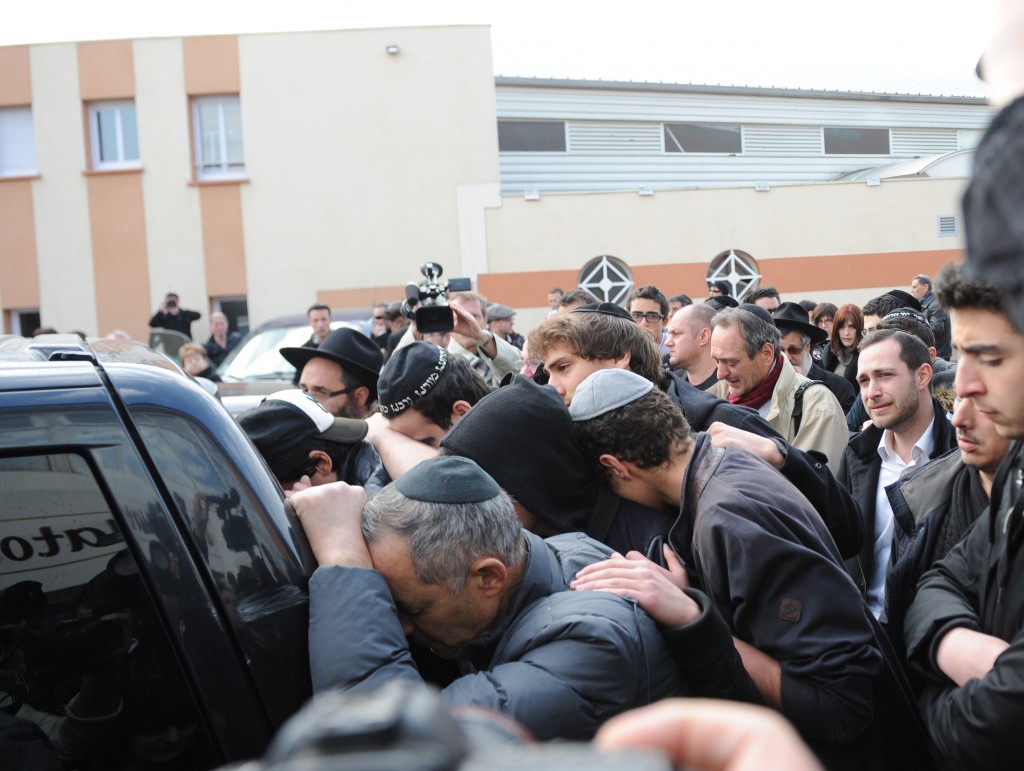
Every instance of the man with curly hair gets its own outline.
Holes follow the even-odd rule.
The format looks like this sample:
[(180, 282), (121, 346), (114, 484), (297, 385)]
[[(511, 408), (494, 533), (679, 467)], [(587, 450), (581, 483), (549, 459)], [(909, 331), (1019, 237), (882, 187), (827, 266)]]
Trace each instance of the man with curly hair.
[[(667, 570), (633, 555), (583, 570), (574, 588), (613, 590), (632, 573), (643, 571), (650, 580), (668, 579), (684, 592), (667, 590), (648, 610), (663, 624), (670, 620), (678, 660), (691, 662), (684, 675), (709, 695), (764, 703), (781, 710), (829, 767), (877, 767), (881, 751), (877, 730), (882, 713), (901, 702), (879, 698), (875, 688), (884, 686), (883, 662), (873, 625), (823, 522), (796, 489), (766, 464), (743, 450), (715, 446), (706, 434), (691, 435), (687, 421), (666, 395), (635, 373), (609, 368), (590, 375), (577, 389), (570, 410), (583, 455), (602, 470), (612, 489), (624, 498), (651, 506), (677, 506), (678, 517), (668, 534)], [(658, 607), (681, 606), (683, 615), (659, 617)], [(708, 672), (730, 672), (715, 682), (707, 681)]]

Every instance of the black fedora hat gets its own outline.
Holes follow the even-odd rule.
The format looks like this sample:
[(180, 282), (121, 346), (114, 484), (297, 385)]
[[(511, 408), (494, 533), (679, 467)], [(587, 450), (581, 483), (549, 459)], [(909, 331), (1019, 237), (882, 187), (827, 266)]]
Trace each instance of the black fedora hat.
[(808, 322), (808, 312), (798, 303), (790, 302), (781, 303), (774, 313), (773, 320), (776, 326), (781, 330), (796, 330), (810, 337), (811, 343), (816, 345), (828, 339), (828, 332)]
[(370, 400), (375, 400), (377, 396), (377, 383), (383, 363), (383, 356), (379, 347), (364, 334), (349, 328), (340, 328), (332, 332), (318, 348), (298, 347), (284, 347), (278, 352), (300, 372), (307, 362), (314, 357), (320, 357), (336, 362), (346, 371), (351, 373), (370, 389)]

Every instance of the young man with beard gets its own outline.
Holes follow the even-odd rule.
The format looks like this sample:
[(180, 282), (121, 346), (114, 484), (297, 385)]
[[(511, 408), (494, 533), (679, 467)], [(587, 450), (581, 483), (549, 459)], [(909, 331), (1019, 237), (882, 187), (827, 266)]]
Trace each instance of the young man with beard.
[(902, 477), (886, 491), (894, 516), (894, 532), (891, 563), (886, 581), (885, 608), (889, 636), (900, 655), (904, 654), (903, 624), (907, 608), (916, 595), (916, 587), (921, 576), (959, 542), (988, 505), (994, 477), (1009, 449), (1010, 440), (1000, 435), (991, 419), (979, 411), (971, 400), (957, 398), (951, 421), (956, 433), (957, 448)]
[[(971, 402), (982, 417), (992, 421), (998, 434), (1014, 441), (992, 484), (990, 506), (961, 541), (923, 577), (905, 623), (908, 659), (928, 680), (920, 701), (925, 722), (942, 758), (951, 767), (968, 768), (983, 760), (987, 768), (1017, 768), (1020, 728), (1024, 720), (1024, 534), (1022, 487), (1024, 460), (1020, 439), (1024, 438), (1024, 337), (1009, 321), (1008, 314), (1020, 312), (1019, 296), (1014, 307), (1001, 297), (1002, 288), (966, 280), (952, 267), (942, 270), (936, 281), (941, 302), (951, 315), (954, 348), (959, 351), (956, 385), (958, 397)], [(1019, 143), (1024, 104), (1016, 103), (1014, 138)], [(1003, 192), (1002, 165), (996, 164), (989, 177)], [(997, 239), (1002, 240), (1007, 230), (999, 227)]]
[(898, 480), (904, 472), (944, 453), (955, 445), (954, 433), (942, 407), (930, 394), (932, 371), (929, 351), (921, 340), (903, 331), (880, 328), (869, 334), (859, 345), (858, 376), (863, 401), (873, 424), (851, 440), (843, 455), (837, 477), (859, 504), (865, 536), (860, 555), (848, 565), (860, 584), (871, 611), (884, 622), (885, 583), (893, 538), (893, 512), (884, 488)]

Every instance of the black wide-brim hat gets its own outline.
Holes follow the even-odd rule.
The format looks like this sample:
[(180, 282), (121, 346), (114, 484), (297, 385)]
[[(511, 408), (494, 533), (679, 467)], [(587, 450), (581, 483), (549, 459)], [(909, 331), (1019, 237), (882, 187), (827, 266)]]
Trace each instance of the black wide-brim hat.
[(383, 363), (383, 356), (379, 347), (364, 334), (349, 328), (342, 328), (333, 331), (318, 348), (298, 347), (284, 347), (278, 352), (300, 372), (307, 362), (314, 357), (326, 358), (339, 364), (343, 370), (355, 376), (370, 390), (370, 399), (375, 400), (377, 396), (377, 383)]
[(826, 331), (809, 322), (807, 312), (800, 304), (792, 302), (786, 302), (779, 305), (773, 315), (773, 320), (776, 326), (782, 331), (796, 330), (808, 336), (813, 345), (820, 344), (830, 337)]

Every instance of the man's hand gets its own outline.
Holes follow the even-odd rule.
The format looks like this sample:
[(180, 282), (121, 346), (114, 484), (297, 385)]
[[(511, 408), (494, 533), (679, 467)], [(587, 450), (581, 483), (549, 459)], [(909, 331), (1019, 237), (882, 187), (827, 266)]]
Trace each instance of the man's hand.
[(962, 627), (955, 627), (945, 634), (940, 641), (936, 653), (936, 661), (940, 669), (960, 687), (972, 679), (982, 679), (993, 669), (997, 657), (1009, 647), (1009, 643), (999, 638)]
[(382, 433), (393, 430), (389, 426), (386, 418), (379, 412), (375, 412), (366, 418), (367, 430), (366, 440), (374, 444), (374, 438), (379, 437)]
[(380, 457), (382, 463), (392, 479), (397, 479), (419, 463), (438, 455), (437, 449), (414, 439), (390, 427), (388, 421), (381, 414), (377, 413), (367, 418), (368, 431), (366, 439), (370, 441)]
[[(476, 318), (467, 310), (456, 304), (449, 305), (454, 315), (454, 321), (453, 334), (464, 338), (471, 339), (475, 342), (479, 351), (492, 358), (497, 354), (497, 347), (492, 334), (485, 328), (481, 327)], [(466, 341), (460, 340), (461, 344), (466, 348)]]
[(756, 455), (777, 469), (781, 468), (785, 460), (776, 443), (770, 439), (720, 422), (715, 422), (710, 425), (707, 432), (715, 446), (724, 447), (735, 447), (746, 450)]
[(487, 333), (479, 324), (476, 318), (467, 310), (454, 303), (449, 306), (453, 312), (454, 318), (454, 323), (453, 332), (467, 337), (471, 337), (479, 342)]
[(361, 531), (361, 513), (367, 497), (363, 488), (348, 485), (343, 481), (309, 488), (292, 494), (288, 499), (305, 532), (315, 557), (321, 566), (338, 565), (369, 568), (374, 568)]
[(601, 727), (594, 739), (595, 745), (605, 748), (635, 747), (660, 749), (679, 767), (725, 771), (820, 771), (821, 766), (790, 724), (777, 713), (763, 707), (705, 699), (666, 699), (656, 704), (629, 711), (610, 720)]
[(310, 477), (307, 475), (303, 475), (289, 487), (283, 490), (285, 498), (288, 499), (295, 493), (305, 490), (313, 486)]
[(701, 610), (695, 601), (680, 590), (689, 585), (686, 569), (670, 548), (665, 546), (664, 553), (668, 570), (652, 562), (636, 551), (629, 552), (625, 557), (616, 553), (610, 559), (590, 565), (582, 569), (570, 585), (576, 591), (595, 590), (634, 598), (649, 615), (664, 626), (673, 627), (691, 623), (700, 617)]

